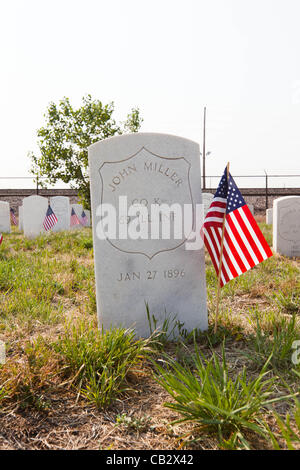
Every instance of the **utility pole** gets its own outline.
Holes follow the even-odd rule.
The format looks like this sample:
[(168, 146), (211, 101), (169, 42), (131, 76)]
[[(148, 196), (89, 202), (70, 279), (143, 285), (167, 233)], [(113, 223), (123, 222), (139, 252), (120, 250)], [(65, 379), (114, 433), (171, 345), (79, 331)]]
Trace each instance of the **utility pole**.
[(268, 175), (266, 171), (267, 170), (264, 170), (265, 174), (265, 201), (266, 211), (268, 208)]
[(203, 189), (206, 189), (206, 182), (205, 167), (205, 163), (206, 151), (205, 147), (206, 131), (206, 107), (204, 107), (204, 111), (203, 126), (203, 149), (202, 153), (203, 165), (202, 174), (203, 172)]

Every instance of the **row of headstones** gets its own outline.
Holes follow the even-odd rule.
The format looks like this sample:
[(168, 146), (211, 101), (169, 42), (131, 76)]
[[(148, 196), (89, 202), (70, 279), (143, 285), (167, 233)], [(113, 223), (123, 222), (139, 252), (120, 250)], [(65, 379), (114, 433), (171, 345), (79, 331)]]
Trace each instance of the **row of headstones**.
[[(19, 206), (19, 230), (24, 232), (25, 237), (33, 238), (46, 231), (43, 226), (49, 203), (48, 198), (37, 195), (35, 195), (24, 198), (22, 206)], [(70, 204), (69, 198), (65, 196), (55, 196), (50, 198), (50, 205), (54, 213), (57, 218), (57, 222), (52, 229), (55, 232), (66, 230), (75, 229), (83, 226), (80, 224), (72, 226), (70, 222), (72, 207), (80, 222), (81, 220), (83, 209), (87, 218), (86, 226), (90, 226), (90, 211), (82, 208), (84, 207), (80, 204)], [(11, 229), (10, 212), (9, 202), (0, 201), (0, 232), (9, 233)]]
[(291, 257), (300, 257), (300, 196), (286, 196), (274, 200), (273, 204), (273, 208), (267, 209), (266, 214), (266, 223), (270, 225), (273, 224), (273, 247), (274, 251), (283, 255)]

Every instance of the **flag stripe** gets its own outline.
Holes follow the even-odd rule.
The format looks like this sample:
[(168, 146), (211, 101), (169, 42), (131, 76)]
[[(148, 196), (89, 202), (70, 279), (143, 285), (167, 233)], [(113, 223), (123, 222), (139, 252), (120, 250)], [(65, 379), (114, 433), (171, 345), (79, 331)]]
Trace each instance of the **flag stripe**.
[[(227, 201), (226, 198), (223, 198), (215, 197), (214, 198), (211, 204), (211, 205), (214, 204), (222, 204), (225, 208), (226, 206)], [(220, 207), (222, 207), (221, 205)]]
[[(220, 255), (220, 251), (217, 245), (215, 237), (215, 233), (212, 227), (209, 227), (209, 229), (205, 229), (208, 234), (209, 234), (209, 238), (210, 248), (213, 250), (214, 254), (214, 258), (213, 262), (217, 275), (219, 272), (219, 265)], [(221, 269), (221, 281), (225, 283), (226, 283), (224, 276)], [(207, 239), (207, 235), (205, 238), (205, 243)]]
[(244, 213), (245, 213), (258, 239), (266, 255), (266, 257), (268, 257), (272, 256), (272, 252), (262, 233), (248, 207), (249, 206), (243, 206)]
[(239, 233), (242, 239), (245, 246), (247, 258), (251, 260), (253, 267), (257, 264), (258, 264), (258, 261), (256, 256), (253, 250), (249, 239), (247, 238), (249, 234), (244, 231), (245, 230), (245, 226), (238, 211), (235, 211), (231, 213), (231, 218), (233, 219)]
[(244, 264), (247, 266), (248, 263), (248, 269), (249, 269), (255, 266), (255, 264), (252, 259), (241, 236), (240, 235), (233, 219), (232, 218), (231, 214), (228, 214), (226, 218), (226, 222), (227, 222), (231, 230), (235, 240), (237, 241), (237, 245), (235, 246), (239, 246), (241, 249), (242, 255), (240, 256), (244, 257)]
[(206, 215), (206, 218), (211, 217), (215, 217), (223, 219), (224, 214), (225, 212), (225, 208), (212, 207), (211, 209), (210, 207)]
[(213, 263), (216, 271), (218, 271), (219, 261), (219, 259), (215, 250), (214, 244), (213, 243), (211, 239), (211, 233), (210, 229), (206, 229), (205, 232), (205, 243), (208, 250)]
[(209, 212), (210, 214), (216, 212), (217, 214), (215, 215), (219, 216), (219, 212), (224, 213), (226, 208), (226, 205), (222, 206), (223, 207), (217, 206), (216, 206), (212, 204), (209, 208), (207, 213)]
[(252, 239), (257, 252), (259, 261), (260, 262), (267, 258), (267, 256), (258, 238), (257, 238), (256, 234), (251, 225), (242, 207), (239, 211), (242, 218), (247, 228), (247, 229), (251, 236), (251, 241)]
[(230, 240), (228, 239), (228, 235), (226, 232), (226, 228), (225, 226), (224, 237), (224, 247), (230, 261), (230, 266), (233, 266), (234, 268), (235, 273), (237, 273), (233, 276), (236, 277), (244, 272), (241, 268), (237, 260), (239, 258), (233, 245), (234, 244), (230, 244)]
[[(227, 283), (230, 279), (230, 276), (228, 272), (228, 268), (226, 260), (224, 258), (224, 250), (223, 252), (223, 256), (221, 268), (221, 272), (222, 272)], [(218, 247), (219, 259), (220, 257), (221, 249), (221, 245), (222, 229), (220, 228), (218, 229), (213, 229), (215, 233), (215, 239)]]
[[(237, 272), (235, 270), (231, 265), (231, 263), (228, 254), (224, 245), (224, 239), (223, 242), (223, 257), (222, 270), (224, 265), (224, 270), (227, 275), (229, 280), (230, 280), (237, 276)], [(218, 240), (220, 248), (220, 252), (221, 252), (222, 232), (222, 228), (220, 228), (216, 231), (218, 231)]]
[[(241, 228), (241, 233), (244, 234), (245, 238), (246, 238), (252, 252), (252, 257), (255, 262), (255, 264), (257, 264), (263, 260), (263, 259), (252, 237), (242, 216), (243, 212), (242, 208), (241, 208), (234, 212), (235, 217), (236, 217)], [(248, 246), (248, 250), (249, 252), (249, 248)]]
[(225, 235), (226, 239), (230, 245), (232, 251), (239, 265), (242, 272), (246, 272), (247, 270), (251, 268), (245, 256), (232, 231), (230, 227), (228, 218), (226, 218), (225, 225)]
[(221, 217), (208, 217), (205, 219), (208, 223), (212, 222), (216, 222), (216, 223), (221, 225), (222, 227), (223, 221), (223, 216)]

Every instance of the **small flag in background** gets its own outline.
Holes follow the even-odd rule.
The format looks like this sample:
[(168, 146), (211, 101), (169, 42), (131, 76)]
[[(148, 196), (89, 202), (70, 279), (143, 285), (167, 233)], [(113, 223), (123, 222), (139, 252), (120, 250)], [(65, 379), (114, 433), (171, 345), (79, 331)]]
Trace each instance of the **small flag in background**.
[(11, 224), (16, 226), (17, 224), (17, 222), (14, 210), (12, 209), (14, 208), (10, 208), (10, 216)]
[(86, 214), (84, 210), (83, 209), (81, 216), (81, 221), (82, 225), (86, 226), (88, 222), (88, 219)]
[(44, 220), (43, 225), (46, 231), (54, 227), (58, 220), (52, 209), (49, 204), (47, 211), (46, 216)]
[(3, 240), (3, 236), (1, 232), (0, 235), (0, 246), (2, 242)]
[[(203, 228), (205, 245), (209, 253), (216, 271), (219, 275), (219, 267), (221, 262), (221, 267), (220, 286), (222, 287), (227, 283), (266, 259), (272, 256), (272, 252), (240, 192), (230, 172), (227, 179), (227, 168), (224, 173), (221, 179), (217, 190), (205, 218)], [(221, 245), (223, 222), (225, 223), (224, 227), (223, 250), (221, 261)]]
[(71, 212), (70, 224), (71, 226), (80, 225), (80, 221), (75, 212), (73, 206)]

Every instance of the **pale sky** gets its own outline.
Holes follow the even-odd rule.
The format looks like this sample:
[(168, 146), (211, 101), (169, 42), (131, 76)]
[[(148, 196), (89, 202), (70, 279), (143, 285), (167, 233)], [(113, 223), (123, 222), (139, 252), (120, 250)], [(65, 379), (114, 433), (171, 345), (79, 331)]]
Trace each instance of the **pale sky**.
[[(300, 0), (35, 0), (0, 0), (1, 77), (0, 82), (1, 176), (28, 176), (29, 163), (27, 152), (36, 149), (36, 130), (44, 124), (43, 116), (50, 101), (57, 102), (66, 95), (75, 105), (80, 104), (82, 95), (89, 94), (105, 103), (114, 101), (117, 120), (124, 120), (132, 107), (138, 106), (144, 119), (141, 131), (175, 134), (202, 143), (203, 107), (207, 106), (207, 149), (213, 153), (207, 158), (207, 174), (221, 174), (228, 160), (233, 174), (262, 174), (264, 169), (278, 173), (300, 174)], [(0, 180), (0, 187), (26, 187), (16, 182), (7, 184)], [(299, 187), (299, 178), (290, 185)]]

